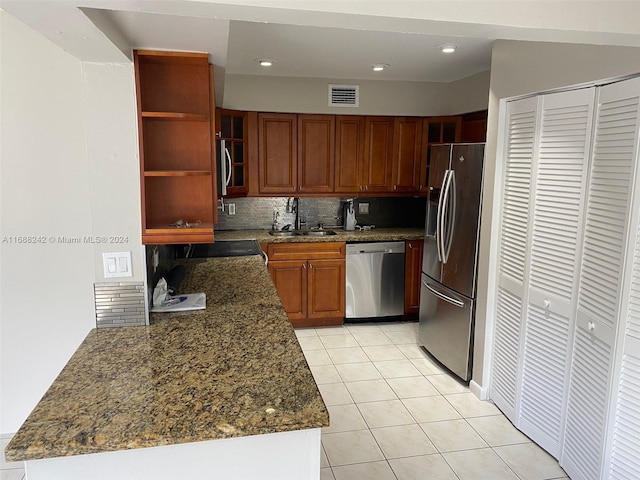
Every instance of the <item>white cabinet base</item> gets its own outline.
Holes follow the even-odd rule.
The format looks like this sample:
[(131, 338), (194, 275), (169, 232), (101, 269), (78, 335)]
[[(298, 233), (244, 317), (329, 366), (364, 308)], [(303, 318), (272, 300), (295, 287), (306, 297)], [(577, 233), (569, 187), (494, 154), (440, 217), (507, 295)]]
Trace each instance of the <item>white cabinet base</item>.
[(320, 474), (321, 428), (297, 431), (148, 448), (28, 461), (24, 463), (28, 480), (173, 480), (178, 479), (201, 480), (225, 480), (229, 479), (248, 480), (319, 480)]

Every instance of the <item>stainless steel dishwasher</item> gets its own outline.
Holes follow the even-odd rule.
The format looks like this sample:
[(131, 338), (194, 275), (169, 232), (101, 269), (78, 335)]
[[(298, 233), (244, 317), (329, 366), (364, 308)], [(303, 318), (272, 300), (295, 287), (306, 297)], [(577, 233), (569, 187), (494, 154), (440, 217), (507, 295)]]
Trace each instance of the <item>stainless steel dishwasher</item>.
[(383, 317), (391, 317), (403, 315), (404, 311), (404, 281), (405, 247), (404, 242), (378, 242), (368, 243), (347, 244), (346, 249), (346, 319), (371, 319)]

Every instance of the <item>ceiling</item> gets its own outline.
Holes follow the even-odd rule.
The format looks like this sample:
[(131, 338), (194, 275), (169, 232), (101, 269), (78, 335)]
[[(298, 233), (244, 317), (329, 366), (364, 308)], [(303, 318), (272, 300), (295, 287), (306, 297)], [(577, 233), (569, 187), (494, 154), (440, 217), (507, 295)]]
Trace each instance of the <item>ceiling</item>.
[[(431, 82), (450, 82), (490, 69), (492, 39), (411, 33), (389, 32), (240, 21), (225, 21), (217, 19), (118, 11), (102, 11), (102, 16), (124, 36), (132, 48), (209, 51), (213, 63), (225, 69), (227, 74), (284, 76)], [(454, 54), (444, 54), (436, 47), (442, 44), (454, 44), (459, 47)], [(267, 58), (276, 60), (271, 68), (260, 67), (256, 59)], [(370, 67), (374, 64), (389, 64), (383, 72), (374, 72)]]
[[(132, 49), (158, 49), (208, 52), (219, 73), (238, 75), (263, 75), (428, 82), (451, 82), (490, 69), (492, 42), (497, 39), (640, 46), (640, 2), (612, 1), (448, 0), (340, 0), (0, 0), (0, 7), (82, 61), (97, 62), (130, 62)], [(455, 43), (459, 48), (454, 54), (444, 55), (435, 47), (443, 43)], [(275, 64), (267, 69), (259, 67), (255, 58), (275, 58)], [(384, 72), (372, 72), (371, 64), (390, 64)]]

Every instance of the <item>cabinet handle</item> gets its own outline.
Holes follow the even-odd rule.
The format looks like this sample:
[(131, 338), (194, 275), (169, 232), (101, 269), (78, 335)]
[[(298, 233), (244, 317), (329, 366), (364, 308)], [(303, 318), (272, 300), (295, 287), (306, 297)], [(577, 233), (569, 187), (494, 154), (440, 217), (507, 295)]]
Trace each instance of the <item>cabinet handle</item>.
[(590, 321), (589, 321), (587, 325), (589, 331), (592, 332), (595, 330), (595, 326), (594, 322)]
[(393, 188), (395, 192), (397, 189), (397, 185), (393, 185), (395, 186)]
[(305, 270), (306, 268), (306, 263), (302, 263), (304, 264), (302, 265)]
[(409, 242), (408, 245), (408, 246), (411, 250), (413, 247), (411, 242)]

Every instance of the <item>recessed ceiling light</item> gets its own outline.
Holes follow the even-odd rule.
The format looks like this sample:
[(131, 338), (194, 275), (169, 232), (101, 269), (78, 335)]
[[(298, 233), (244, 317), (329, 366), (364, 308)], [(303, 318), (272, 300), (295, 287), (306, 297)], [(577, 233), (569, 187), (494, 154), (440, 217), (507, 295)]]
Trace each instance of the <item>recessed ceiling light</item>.
[(453, 44), (441, 44), (436, 47), (440, 49), (442, 53), (452, 53), (456, 51), (457, 47), (457, 45)]
[(258, 62), (259, 65), (263, 67), (268, 67), (272, 66), (275, 61), (276, 60), (265, 58), (259, 58), (254, 60), (257, 62)]
[(372, 70), (376, 72), (382, 71), (391, 65), (387, 64), (374, 64), (372, 65), (371, 66)]

